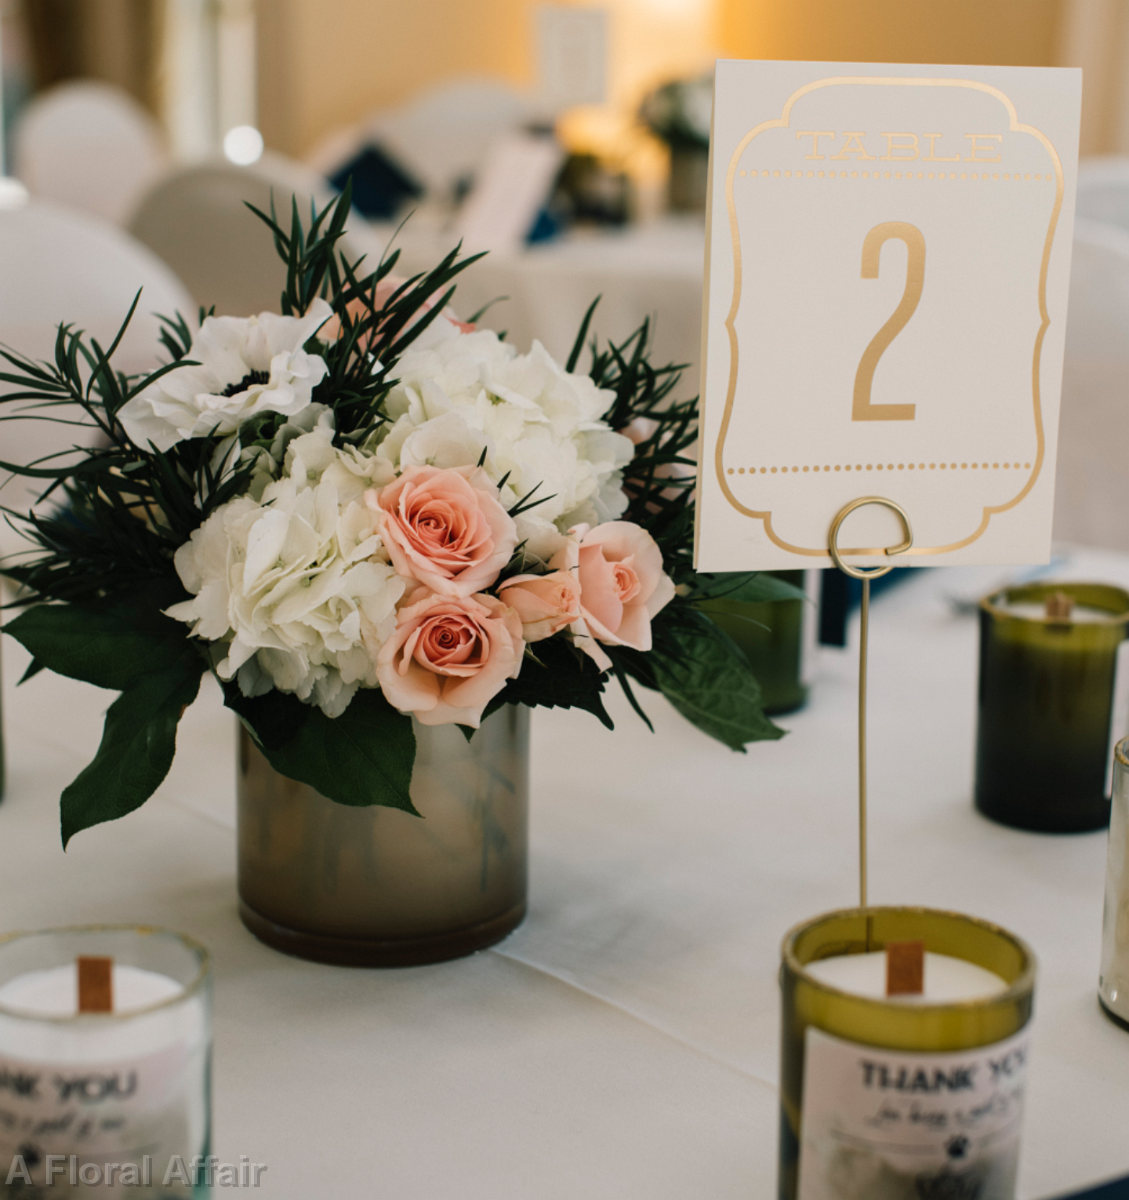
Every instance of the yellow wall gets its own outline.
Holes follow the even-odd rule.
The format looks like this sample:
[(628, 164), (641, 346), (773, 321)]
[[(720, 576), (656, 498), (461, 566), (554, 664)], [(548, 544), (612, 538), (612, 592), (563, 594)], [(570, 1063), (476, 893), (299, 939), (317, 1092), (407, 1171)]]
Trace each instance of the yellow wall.
[(720, 37), (727, 55), (752, 58), (1019, 65), (1054, 65), (1061, 19), (1060, 0), (724, 0)]
[(406, 98), (430, 84), (455, 77), (473, 75), (501, 78), (522, 87), (529, 82), (531, 33), (528, 0), (258, 0), (260, 102), (260, 123), (268, 145), (299, 156), (332, 130)]
[[(716, 56), (847, 60), (1043, 64), (1055, 63), (1064, 0), (602, 0), (610, 18), (610, 106), (601, 116), (608, 136), (621, 128), (648, 86), (707, 67)], [(260, 120), (268, 145), (301, 156), (329, 132), (440, 81), (464, 75), (490, 76), (527, 88), (534, 82), (534, 0), (258, 0), (259, 29)], [(599, 114), (589, 114), (591, 130), (600, 126)]]

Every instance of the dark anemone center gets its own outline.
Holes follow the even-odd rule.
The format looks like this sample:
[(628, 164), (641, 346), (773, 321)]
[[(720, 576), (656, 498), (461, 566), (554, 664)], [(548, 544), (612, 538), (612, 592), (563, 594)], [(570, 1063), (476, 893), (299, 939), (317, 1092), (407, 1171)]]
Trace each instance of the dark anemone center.
[(268, 383), (270, 379), (269, 373), (261, 371), (252, 371), (245, 375), (240, 381), (228, 385), (221, 394), (226, 397), (231, 397), (246, 390), (253, 385), (259, 385)]

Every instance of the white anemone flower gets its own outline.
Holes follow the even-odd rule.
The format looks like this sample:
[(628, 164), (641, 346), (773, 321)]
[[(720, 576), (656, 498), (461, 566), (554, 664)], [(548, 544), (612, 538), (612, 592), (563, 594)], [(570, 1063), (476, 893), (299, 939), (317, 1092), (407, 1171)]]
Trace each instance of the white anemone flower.
[(136, 446), (167, 451), (182, 440), (212, 435), (234, 436), (246, 421), (269, 410), (292, 418), (311, 403), (313, 390), (329, 369), (321, 356), (304, 352), (303, 346), (333, 314), (327, 302), (318, 297), (304, 316), (297, 318), (266, 312), (249, 318), (207, 317), (194, 337), (187, 358), (200, 364), (173, 369), (122, 407), (119, 416), (129, 438)]

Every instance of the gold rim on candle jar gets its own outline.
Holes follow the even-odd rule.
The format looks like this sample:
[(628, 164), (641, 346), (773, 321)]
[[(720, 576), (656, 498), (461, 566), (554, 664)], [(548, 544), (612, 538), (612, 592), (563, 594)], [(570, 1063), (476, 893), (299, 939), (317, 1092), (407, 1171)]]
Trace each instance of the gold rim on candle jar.
[(126, 923), (116, 924), (103, 924), (63, 926), (33, 930), (18, 931), (0, 935), (0, 956), (8, 945), (31, 939), (72, 935), (133, 933), (142, 936), (162, 937), (176, 942), (196, 958), (197, 966), (196, 975), (178, 994), (150, 1004), (120, 1012), (53, 1015), (9, 1007), (0, 1000), (0, 1015), (7, 1019), (72, 1025), (77, 1022), (96, 1022), (102, 1024), (109, 1022), (131, 1021), (141, 1016), (183, 1004), (199, 994), (211, 976), (211, 956), (203, 944), (190, 936), (162, 926), (145, 926)]
[[(789, 930), (782, 943), (782, 970), (791, 974), (808, 994), (796, 1015), (803, 1027), (811, 1025), (852, 1041), (895, 1050), (970, 1049), (1001, 1040), (1023, 1026), (1030, 1015), (1016, 1023), (1016, 1007), (1029, 1006), (1036, 975), (1035, 955), (1025, 941), (991, 922), (952, 911), (910, 906), (870, 906), (833, 911), (802, 922)], [(964, 959), (999, 975), (1008, 986), (998, 993), (976, 999), (935, 1003), (860, 996), (820, 980), (806, 971), (807, 962), (884, 947), (886, 942), (909, 938), (924, 940), (926, 951)], [(819, 935), (838, 923), (844, 928), (840, 937), (824, 941)], [(810, 940), (816, 948), (810, 957), (803, 958), (803, 943)], [(955, 1031), (940, 1029), (945, 1024), (961, 1026), (963, 1031), (954, 1038)], [(868, 1027), (881, 1028), (881, 1034), (866, 1035)]]

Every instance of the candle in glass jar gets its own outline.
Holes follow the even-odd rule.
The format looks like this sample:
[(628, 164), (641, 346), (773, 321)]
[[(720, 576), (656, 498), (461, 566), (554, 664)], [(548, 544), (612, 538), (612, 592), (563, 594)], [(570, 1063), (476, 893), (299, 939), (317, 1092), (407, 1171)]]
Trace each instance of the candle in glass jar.
[(1116, 587), (1082, 583), (1041, 583), (1007, 590), (981, 600), (975, 805), (986, 817), (1014, 827), (1045, 832), (1074, 832), (1103, 828), (1108, 824), (1110, 807), (1106, 781), (1111, 742), (1116, 666), (1129, 619), (1129, 593)]
[(857, 996), (888, 999), (893, 1003), (930, 1004), (981, 999), (1005, 991), (1008, 985), (1001, 977), (974, 963), (950, 955), (924, 952), (924, 987), (922, 992), (887, 996), (887, 956), (884, 950), (834, 956), (809, 963), (806, 968), (808, 974), (822, 983)]
[[(0, 1009), (7, 1009), (31, 1016), (54, 1017), (72, 1017), (78, 1015), (78, 969), (76, 963), (67, 963), (62, 966), (29, 972), (0, 985)], [(114, 962), (112, 969), (113, 1013), (123, 1015), (180, 996), (184, 990), (182, 985), (168, 975)]]
[[(10, 1183), (16, 1181), (28, 1192), (43, 1187), (47, 1193), (149, 1199), (193, 1196), (193, 1182), (174, 1169), (168, 1185), (163, 1184), (177, 1155), (185, 1166), (208, 1149), (210, 1130), (210, 968), (206, 952), (196, 942), (165, 931), (133, 927), (87, 927), (13, 935), (0, 939), (0, 1162)], [(89, 1011), (79, 1005), (79, 960), (111, 960), (112, 1011)]]
[[(1022, 942), (991, 924), (958, 914), (912, 908), (868, 908), (832, 913), (793, 929), (784, 942), (781, 979), (783, 1005), (779, 1200), (875, 1200), (906, 1195), (976, 1195), (981, 1200), (1010, 1200), (1014, 1193), (1034, 978), (1034, 958)], [(924, 996), (886, 996), (886, 946), (909, 940), (924, 945)]]

